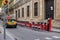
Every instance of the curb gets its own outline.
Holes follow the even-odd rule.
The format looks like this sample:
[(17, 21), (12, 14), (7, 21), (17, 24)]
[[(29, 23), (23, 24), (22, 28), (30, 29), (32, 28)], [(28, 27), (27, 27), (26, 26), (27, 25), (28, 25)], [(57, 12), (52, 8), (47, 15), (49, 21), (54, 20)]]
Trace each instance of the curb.
[(53, 27), (52, 32), (60, 33), (60, 29), (56, 29), (54, 28)]
[(53, 31), (51, 32), (60, 33), (59, 31)]
[(0, 35), (2, 33), (0, 30)]

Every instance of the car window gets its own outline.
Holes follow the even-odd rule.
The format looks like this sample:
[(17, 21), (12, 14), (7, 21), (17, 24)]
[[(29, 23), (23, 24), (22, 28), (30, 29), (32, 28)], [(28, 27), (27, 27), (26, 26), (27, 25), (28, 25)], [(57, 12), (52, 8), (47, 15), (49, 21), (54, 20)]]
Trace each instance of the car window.
[(7, 21), (12, 21), (10, 22), (15, 21), (17, 21), (13, 19)]
[(17, 21), (13, 19), (12, 19), (11, 21)]

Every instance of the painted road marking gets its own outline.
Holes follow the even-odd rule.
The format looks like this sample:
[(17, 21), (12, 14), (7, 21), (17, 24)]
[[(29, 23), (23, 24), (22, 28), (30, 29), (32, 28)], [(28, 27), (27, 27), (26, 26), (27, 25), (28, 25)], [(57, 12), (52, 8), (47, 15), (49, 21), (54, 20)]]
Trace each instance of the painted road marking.
[(54, 38), (60, 38), (59, 36), (51, 36)]
[(6, 36), (7, 34), (12, 40), (16, 40), (14, 38), (10, 33), (6, 32)]
[(33, 39), (36, 40), (41, 40), (39, 39)]
[(2, 35), (4, 31), (2, 27), (0, 27), (0, 31)]
[(11, 33), (7, 31), (10, 35), (11, 35), (17, 40), (18, 40), (20, 39)]
[[(6, 29), (6, 35), (7, 35), (13, 40), (15, 40), (13, 36), (9, 33), (8, 33)], [(1, 29), (2, 33), (3, 34), (4, 34), (4, 30), (2, 26), (0, 29)]]
[(51, 40), (52, 40), (52, 38), (47, 37), (44, 39)]

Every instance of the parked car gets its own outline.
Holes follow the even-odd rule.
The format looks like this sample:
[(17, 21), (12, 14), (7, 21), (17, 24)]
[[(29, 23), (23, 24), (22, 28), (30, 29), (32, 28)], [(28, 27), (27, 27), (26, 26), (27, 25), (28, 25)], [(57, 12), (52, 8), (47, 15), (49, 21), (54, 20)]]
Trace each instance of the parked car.
[(6, 26), (7, 24), (6, 28), (12, 28), (10, 27), (15, 28), (17, 27), (17, 21), (14, 19), (10, 19), (12, 20), (7, 20)]

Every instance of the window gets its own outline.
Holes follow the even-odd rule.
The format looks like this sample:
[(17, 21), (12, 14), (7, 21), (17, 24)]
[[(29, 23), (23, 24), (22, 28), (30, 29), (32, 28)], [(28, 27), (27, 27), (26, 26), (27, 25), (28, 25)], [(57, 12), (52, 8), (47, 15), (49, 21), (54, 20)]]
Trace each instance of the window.
[(18, 17), (20, 17), (20, 9), (18, 9)]
[(27, 17), (29, 17), (30, 9), (29, 11), (29, 6), (27, 6)]
[(24, 8), (22, 8), (22, 17), (24, 17)]
[(16, 20), (17, 18), (17, 10), (15, 11), (16, 15)]
[(38, 2), (37, 2), (35, 3), (34, 4), (34, 16), (38, 16)]

